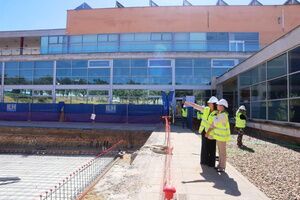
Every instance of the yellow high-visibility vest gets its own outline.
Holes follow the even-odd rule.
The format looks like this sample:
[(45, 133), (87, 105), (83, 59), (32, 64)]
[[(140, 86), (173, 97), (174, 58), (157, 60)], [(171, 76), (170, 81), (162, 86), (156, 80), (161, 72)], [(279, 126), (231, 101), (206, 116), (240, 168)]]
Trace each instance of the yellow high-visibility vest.
[(198, 111), (197, 112), (197, 119), (200, 120), (202, 119), (202, 112)]
[[(213, 138), (218, 141), (225, 142), (230, 141), (230, 134), (231, 134), (229, 121), (228, 114), (229, 113), (225, 113), (226, 118), (226, 122), (225, 125), (221, 122), (215, 123), (215, 128), (213, 130)], [(216, 119), (217, 119), (219, 115), (223, 114), (224, 112), (222, 113), (218, 113), (216, 117)]]
[[(208, 130), (211, 126), (213, 122), (217, 115), (218, 111), (216, 110), (214, 111), (209, 114), (208, 121), (208, 125), (209, 126), (205, 127), (205, 132), (209, 131)], [(211, 136), (213, 136), (214, 132), (214, 130), (211, 130), (209, 134)]]
[(235, 126), (238, 128), (245, 128), (246, 126), (246, 120), (240, 118), (242, 114), (243, 113), (239, 112), (236, 114), (235, 122)]
[(188, 114), (187, 113), (187, 108), (182, 108), (181, 111), (182, 117), (186, 118)]
[(199, 129), (199, 133), (202, 133), (205, 128), (206, 130), (206, 127), (209, 127), (208, 121), (208, 117), (210, 113), (210, 109), (207, 105), (206, 107), (204, 107), (202, 114), (202, 119)]

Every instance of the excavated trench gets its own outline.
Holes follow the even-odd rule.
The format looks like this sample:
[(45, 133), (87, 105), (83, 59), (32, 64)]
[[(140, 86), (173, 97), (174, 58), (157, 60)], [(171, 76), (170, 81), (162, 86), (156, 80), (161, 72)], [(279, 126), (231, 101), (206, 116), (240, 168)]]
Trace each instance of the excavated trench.
[(108, 148), (122, 140), (125, 141), (118, 147), (127, 150), (133, 150), (140, 148), (146, 141), (149, 137), (152, 131), (134, 130), (110, 130), (88, 129), (71, 129), (49, 128), (40, 128), (18, 127), (0, 127), (0, 153), (33, 154), (65, 155), (95, 155), (103, 150)]

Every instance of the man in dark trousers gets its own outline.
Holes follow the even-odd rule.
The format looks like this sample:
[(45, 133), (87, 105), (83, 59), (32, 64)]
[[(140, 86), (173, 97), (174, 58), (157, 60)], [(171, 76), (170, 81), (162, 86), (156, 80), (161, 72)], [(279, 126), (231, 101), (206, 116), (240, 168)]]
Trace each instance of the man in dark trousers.
[(246, 113), (246, 109), (244, 105), (240, 106), (236, 113), (235, 120), (235, 128), (238, 136), (237, 139), (237, 145), (240, 149), (243, 145), (242, 139), (244, 134), (244, 130), (246, 126), (246, 117), (247, 119)]

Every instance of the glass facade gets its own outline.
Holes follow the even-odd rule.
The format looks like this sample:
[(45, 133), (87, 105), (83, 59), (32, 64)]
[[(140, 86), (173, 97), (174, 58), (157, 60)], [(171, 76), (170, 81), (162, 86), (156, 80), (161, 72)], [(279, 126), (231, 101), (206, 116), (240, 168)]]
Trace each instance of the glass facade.
[(59, 85), (92, 85), (96, 84), (101, 85), (106, 85), (110, 83), (110, 66), (109, 61), (105, 61), (99, 60), (100, 61), (92, 60), (94, 61), (80, 60), (65, 60), (61, 61), (57, 61), (56, 64), (56, 84)]
[(34, 62), (28, 61), (26, 62), (6, 62), (5, 64), (4, 77), (4, 84), (7, 85), (48, 85), (53, 83), (53, 61), (36, 61)]
[[(179, 86), (185, 94), (189, 88), (203, 87), (208, 89), (210, 87), (212, 78), (220, 75), (231, 68), (238, 63), (238, 59), (191, 58), (178, 58), (174, 59), (162, 58), (146, 58), (142, 59), (130, 59), (76, 60), (30, 61), (4, 62), (3, 87), (3, 95), (1, 92), (2, 101), (7, 102), (34, 102), (38, 103), (49, 102), (84, 103), (125, 102), (132, 103), (136, 102), (141, 103), (161, 103), (160, 90), (176, 90)], [(169, 39), (167, 35), (160, 35), (161, 38)], [(216, 72), (219, 67), (224, 70)], [(75, 37), (74, 41), (78, 41)], [(156, 34), (155, 37), (160, 37)]]
[(211, 59), (176, 59), (175, 64), (175, 79), (176, 85), (199, 85), (199, 84), (203, 85), (207, 85), (211, 83)]
[(238, 32), (190, 32), (175, 33), (165, 32), (157, 33), (135, 33), (113, 34), (83, 35), (61, 36), (45, 36), (41, 38), (41, 54), (52, 54), (75, 53), (106, 52), (153, 52), (176, 51), (219, 51), (250, 52), (254, 52), (259, 50), (259, 33), (255, 32), (242, 33)]
[(52, 103), (52, 91), (50, 90), (42, 90), (22, 89), (5, 89), (4, 92), (4, 102), (8, 102), (27, 103)]
[(127, 59), (117, 59), (113, 61), (113, 84), (120, 85), (125, 85), (123, 84), (132, 85), (172, 85), (172, 69), (171, 60), (165, 59), (156, 60), (138, 59), (133, 60)]
[(240, 105), (244, 105), (249, 108), (248, 111), (250, 117), (254, 119), (264, 119), (278, 121), (293, 122), (300, 123), (300, 61), (300, 47), (297, 47), (279, 56), (257, 66), (250, 70), (240, 74), (239, 77), (239, 93)]
[(129, 104), (127, 103), (138, 104), (162, 104), (162, 102), (161, 91), (150, 90), (132, 89), (125, 90), (123, 89), (119, 89), (117, 90), (113, 90), (113, 103), (124, 103)]

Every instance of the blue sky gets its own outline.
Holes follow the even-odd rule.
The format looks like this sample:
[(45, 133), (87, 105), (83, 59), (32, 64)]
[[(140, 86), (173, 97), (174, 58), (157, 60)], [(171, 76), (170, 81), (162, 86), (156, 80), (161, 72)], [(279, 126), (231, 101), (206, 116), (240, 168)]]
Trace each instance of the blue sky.
[[(88, 3), (91, 7), (98, 8), (115, 7), (115, 0), (0, 0), (0, 31), (19, 30), (42, 29), (65, 28), (66, 24), (66, 10), (73, 9), (78, 6), (84, 2)], [(125, 7), (142, 6), (148, 6), (149, 0), (119, 0)], [(161, 6), (174, 5), (182, 5), (182, 0), (154, 0), (157, 4)], [(214, 5), (218, 0), (188, 0), (194, 5)], [(225, 0), (228, 4), (233, 5), (246, 5), (252, 0)], [(275, 5), (282, 4), (287, 0), (261, 0), (259, 1), (265, 5)]]

